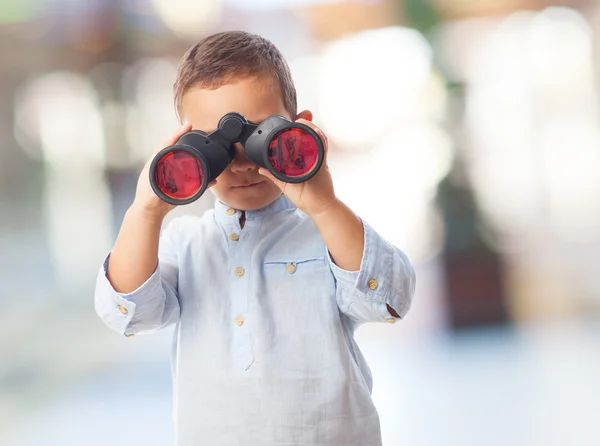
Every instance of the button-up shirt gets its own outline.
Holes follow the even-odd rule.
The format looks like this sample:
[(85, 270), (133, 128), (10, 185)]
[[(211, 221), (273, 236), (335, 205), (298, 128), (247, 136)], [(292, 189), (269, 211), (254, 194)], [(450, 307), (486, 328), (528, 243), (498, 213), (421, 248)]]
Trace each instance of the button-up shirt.
[(98, 275), (95, 297), (95, 308), (102, 321), (123, 336), (151, 333), (175, 323), (172, 363), (174, 386), (174, 418), (177, 445), (316, 446), (375, 446), (381, 444), (379, 417), (371, 398), (372, 380), (370, 371), (353, 337), (355, 329), (363, 322), (395, 322), (388, 305), (402, 318), (409, 309), (415, 286), (414, 271), (406, 255), (383, 239), (364, 221), (364, 250), (359, 272), (342, 270), (334, 263), (316, 226), (311, 219), (282, 195), (267, 207), (247, 212), (244, 228), (240, 226), (241, 211), (229, 208), (219, 201), (201, 217), (185, 216), (173, 220), (162, 233), (159, 245), (159, 264), (151, 277), (135, 291), (125, 294), (116, 292), (106, 277), (109, 255)]

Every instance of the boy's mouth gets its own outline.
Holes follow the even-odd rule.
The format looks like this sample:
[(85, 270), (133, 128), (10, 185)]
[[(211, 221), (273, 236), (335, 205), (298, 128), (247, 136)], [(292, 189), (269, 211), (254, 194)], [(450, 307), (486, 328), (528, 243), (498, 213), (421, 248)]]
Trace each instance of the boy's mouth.
[(253, 187), (259, 185), (263, 183), (263, 181), (258, 181), (260, 182), (253, 182), (243, 183), (238, 185), (232, 186), (235, 188), (248, 188)]

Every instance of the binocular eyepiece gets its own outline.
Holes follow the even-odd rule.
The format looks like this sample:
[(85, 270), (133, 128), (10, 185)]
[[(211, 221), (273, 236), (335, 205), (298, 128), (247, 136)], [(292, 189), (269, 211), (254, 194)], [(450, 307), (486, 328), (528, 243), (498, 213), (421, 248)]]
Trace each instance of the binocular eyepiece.
[(166, 202), (175, 205), (182, 205), (190, 203), (201, 197), (209, 184), (221, 174), (233, 160), (235, 155), (234, 143), (241, 143), (249, 160), (253, 163), (268, 170), (275, 178), (288, 183), (302, 183), (313, 177), (321, 167), (324, 159), (324, 149), (323, 142), (316, 132), (305, 124), (293, 122), (282, 116), (272, 115), (258, 125), (248, 121), (239, 113), (231, 112), (220, 118), (217, 129), (209, 134), (195, 129), (183, 135), (174, 145), (164, 148), (153, 159), (150, 168), (150, 183), (157, 196)]

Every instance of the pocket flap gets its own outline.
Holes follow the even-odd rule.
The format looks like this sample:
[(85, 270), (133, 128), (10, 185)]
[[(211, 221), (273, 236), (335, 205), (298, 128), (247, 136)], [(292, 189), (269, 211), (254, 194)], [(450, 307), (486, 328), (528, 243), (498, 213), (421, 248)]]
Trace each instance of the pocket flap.
[(294, 265), (306, 263), (315, 262), (325, 263), (325, 256), (315, 256), (303, 258), (298, 258), (296, 255), (292, 260), (291, 256), (281, 257), (272, 257), (270, 256), (264, 260), (264, 264), (292, 264)]

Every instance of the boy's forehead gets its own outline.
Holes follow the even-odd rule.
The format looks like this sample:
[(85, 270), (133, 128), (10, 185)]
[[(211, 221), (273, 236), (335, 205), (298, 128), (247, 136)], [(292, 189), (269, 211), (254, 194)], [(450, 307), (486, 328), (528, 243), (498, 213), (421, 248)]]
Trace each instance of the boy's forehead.
[(182, 119), (191, 123), (193, 128), (208, 131), (216, 129), (218, 122), (223, 115), (230, 112), (239, 112), (248, 120), (257, 123), (274, 114), (287, 115), (280, 92), (271, 82), (263, 80), (250, 78), (229, 82), (216, 89), (208, 89), (197, 87), (190, 88), (183, 97), (181, 107), (181, 115)]

